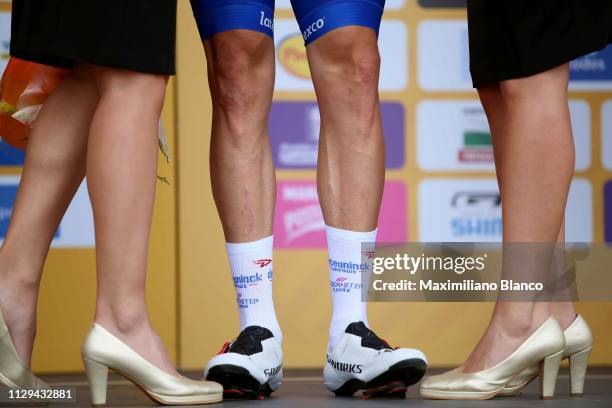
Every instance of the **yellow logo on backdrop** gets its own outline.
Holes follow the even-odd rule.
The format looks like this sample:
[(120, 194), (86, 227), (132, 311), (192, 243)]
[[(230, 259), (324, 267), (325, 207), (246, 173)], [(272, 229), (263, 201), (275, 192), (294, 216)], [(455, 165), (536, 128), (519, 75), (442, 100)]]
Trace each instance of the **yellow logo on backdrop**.
[(301, 34), (297, 33), (282, 40), (278, 46), (278, 57), (281, 64), (291, 75), (304, 79), (310, 79), (311, 77), (308, 64), (306, 50)]

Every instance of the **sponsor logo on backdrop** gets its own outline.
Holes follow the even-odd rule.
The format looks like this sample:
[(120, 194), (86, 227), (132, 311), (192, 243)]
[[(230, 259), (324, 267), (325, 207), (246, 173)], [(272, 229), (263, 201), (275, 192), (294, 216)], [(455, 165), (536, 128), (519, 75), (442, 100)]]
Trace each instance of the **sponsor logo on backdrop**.
[(463, 128), (461, 140), (462, 144), (458, 152), (457, 158), (460, 163), (494, 163), (492, 140), (492, 136), (485, 116), (484, 111), (481, 107), (464, 107), (461, 111), (466, 126)]
[(457, 8), (466, 7), (467, 3), (467, 0), (419, 0), (419, 4), (423, 7), (428, 8)]
[(473, 100), (464, 100), (462, 101), (422, 101), (417, 108), (417, 122), (418, 159), (420, 167), (429, 171), (444, 170), (493, 170), (493, 159), (492, 140), (486, 116), (480, 102)]
[[(18, 187), (18, 183), (5, 183), (3, 179), (0, 183), (0, 236), (3, 240), (6, 236), (13, 210), (13, 204), (16, 198)], [(56, 238), (60, 237), (61, 226), (59, 227), (54, 236)]]
[(22, 166), (24, 162), (25, 156), (25, 152), (10, 145), (1, 139), (2, 135), (0, 133), (0, 166)]
[[(405, 0), (386, 0), (385, 5), (385, 10), (395, 9), (399, 9), (403, 7), (405, 4)], [(277, 0), (276, 2), (276, 6), (278, 9), (285, 10), (289, 10), (291, 9), (291, 5), (290, 0)]]
[(11, 22), (11, 17), (10, 13), (6, 12), (0, 12), (0, 77), (5, 69), (8, 62), (9, 56), (10, 44)]
[[(417, 110), (417, 135), (418, 159), (420, 167), (429, 171), (473, 171), (494, 170), (494, 159), (492, 147), (492, 139), (485, 113), (479, 101), (475, 100), (426, 100), (419, 103)], [(576, 148), (576, 170), (583, 171), (589, 168), (591, 161), (591, 118), (590, 105), (585, 101), (573, 99), (570, 103), (571, 118)]]
[[(319, 204), (316, 185), (315, 181), (297, 181), (282, 181), (278, 183), (277, 203), (275, 215), (275, 247), (280, 248), (303, 249), (320, 249), (326, 247), (325, 225)], [(379, 220), (378, 237), (378, 242), (403, 242), (407, 240), (407, 197), (406, 188), (403, 182), (395, 181), (386, 181)]]
[(571, 80), (570, 85), (571, 89), (604, 90), (608, 90), (612, 89), (612, 47), (608, 46), (607, 48), (582, 57), (575, 60), (570, 63)]
[(467, 24), (466, 20), (428, 20), (422, 22), (418, 28), (418, 79), (420, 87), (429, 91), (452, 91), (459, 90), (464, 91), (473, 90), (469, 68), (469, 46)]
[[(316, 21), (314, 29), (302, 34), (295, 19), (276, 19), (275, 26), (276, 66), (276, 72), (275, 91), (314, 91), (309, 70), (303, 36), (308, 36), (318, 28)], [(379, 89), (383, 91), (397, 91), (402, 90), (406, 87), (408, 78), (408, 70), (407, 29), (404, 22), (397, 20), (383, 20), (380, 30), (378, 42), (382, 61)]]
[(604, 188), (604, 229), (605, 241), (612, 244), (612, 180), (607, 182)]
[[(94, 247), (94, 238), (93, 219), (91, 209), (85, 182), (83, 183), (77, 192), (58, 228), (54, 236), (52, 243), (52, 247)], [(0, 176), (0, 240), (3, 240), (6, 234), (13, 208), (13, 204), (16, 197), (19, 181), (19, 176)]]
[(612, 100), (608, 100), (603, 104), (601, 112), (602, 122), (601, 127), (602, 131), (602, 161), (605, 168), (612, 171)]
[(470, 238), (482, 237), (486, 238), (495, 237), (501, 235), (501, 198), (499, 192), (494, 190), (457, 190), (451, 198), (451, 209), (454, 214), (450, 221), (450, 225), (453, 238), (460, 240), (475, 240)]
[(458, 160), (463, 163), (491, 163), (494, 161), (493, 156), (492, 141), (491, 132), (472, 130), (463, 133), (463, 146), (460, 150), (458, 156)]
[[(496, 179), (431, 179), (423, 181), (419, 187), (419, 241), (424, 242), (501, 242), (502, 234), (501, 201)], [(566, 214), (566, 230), (568, 242), (591, 242), (593, 237), (592, 190), (590, 182), (584, 179), (576, 179), (572, 184)]]
[[(315, 168), (317, 163), (317, 155), (320, 125), (320, 116), (317, 104), (313, 102), (301, 102), (277, 101), (272, 104), (269, 126), (270, 136), (275, 164), (277, 168)], [(405, 161), (405, 113), (403, 104), (394, 102), (381, 102), (381, 111), (386, 148), (386, 164), (389, 169), (401, 168)]]
[(306, 52), (303, 42), (303, 37), (299, 34), (293, 34), (282, 39), (277, 47), (277, 57), (283, 69), (292, 76), (302, 79), (310, 79), (311, 77)]

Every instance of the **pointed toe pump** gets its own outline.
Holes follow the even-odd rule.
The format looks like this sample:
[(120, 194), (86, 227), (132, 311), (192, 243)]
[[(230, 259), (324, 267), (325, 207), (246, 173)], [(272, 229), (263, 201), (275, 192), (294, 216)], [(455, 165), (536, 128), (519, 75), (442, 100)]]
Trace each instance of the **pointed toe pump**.
[(82, 355), (94, 405), (105, 405), (107, 396), (107, 378), (109, 369), (121, 375), (135, 384), (148, 396), (155, 402), (164, 405), (195, 405), (221, 402), (224, 388), (218, 383), (207, 381), (197, 381), (182, 377), (175, 377), (157, 368), (120, 340), (95, 322), (82, 347)]
[(552, 317), (546, 321), (530, 336), (507, 358), (493, 367), (475, 373), (465, 373), (458, 368), (443, 374), (429, 377), (422, 382), (420, 390), (421, 395), (427, 398), (438, 399), (488, 399), (497, 395), (519, 374), (528, 367), (538, 366), (540, 378), (540, 394), (543, 399), (548, 399), (554, 396), (556, 380), (560, 363), (565, 347), (565, 341), (563, 333), (556, 320)]
[[(566, 346), (562, 358), (569, 360), (570, 370), (570, 392), (572, 396), (581, 396), (583, 393), (588, 362), (592, 349), (593, 343), (593, 339), (591, 331), (588, 325), (582, 316), (578, 315), (572, 323), (563, 333), (566, 341)], [(535, 365), (526, 369), (519, 375), (514, 378), (497, 396), (512, 396), (518, 394), (528, 385), (537, 378), (539, 373), (537, 365)]]

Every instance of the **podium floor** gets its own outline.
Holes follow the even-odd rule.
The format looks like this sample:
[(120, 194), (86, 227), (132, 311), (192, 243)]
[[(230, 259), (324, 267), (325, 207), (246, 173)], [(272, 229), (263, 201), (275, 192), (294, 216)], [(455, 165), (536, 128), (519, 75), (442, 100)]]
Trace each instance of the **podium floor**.
[[(578, 398), (569, 398), (569, 378), (567, 369), (562, 368), (557, 385), (557, 397), (553, 400), (543, 401), (539, 399), (537, 380), (530, 384), (520, 396), (505, 398), (501, 397), (486, 401), (441, 401), (421, 399), (418, 394), (418, 386), (410, 388), (405, 399), (379, 400), (365, 400), (358, 398), (336, 398), (323, 387), (321, 371), (288, 370), (285, 374), (285, 381), (282, 387), (274, 396), (263, 401), (225, 401), (222, 406), (226, 408), (258, 407), (273, 408), (305, 408), (328, 407), (332, 408), (355, 407), (441, 407), (445, 408), (482, 407), (508, 408), (513, 407), (553, 407), (557, 408), (572, 407), (578, 408), (587, 407), (612, 407), (612, 368), (590, 368), (585, 388), (585, 396)], [(119, 376), (111, 375), (109, 381), (108, 407), (152, 407), (156, 405), (131, 383)], [(49, 375), (41, 377), (53, 386), (66, 386), (75, 387), (77, 402), (68, 404), (51, 404), (48, 406), (88, 407), (90, 403), (90, 395), (84, 375)], [(196, 379), (201, 373), (189, 372), (185, 374)], [(430, 375), (444, 370), (429, 370)]]

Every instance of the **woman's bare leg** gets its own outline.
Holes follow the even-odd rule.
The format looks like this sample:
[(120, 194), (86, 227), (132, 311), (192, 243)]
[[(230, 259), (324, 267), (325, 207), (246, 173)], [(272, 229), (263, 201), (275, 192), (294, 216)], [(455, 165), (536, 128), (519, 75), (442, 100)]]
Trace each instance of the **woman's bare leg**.
[(145, 294), (149, 237), (152, 219), (156, 183), (158, 122), (164, 100), (167, 77), (108, 68), (88, 67), (95, 77), (100, 97), (91, 125), (87, 157), (87, 177), (90, 197), (92, 202), (96, 234), (96, 252), (98, 276), (98, 290), (95, 321), (117, 336), (152, 364), (171, 374), (177, 373), (161, 341), (152, 327), (148, 315)]
[[(501, 140), (505, 125), (504, 118), (504, 105), (499, 84), (495, 84), (479, 89), (479, 94), (487, 115), (493, 136), (494, 152), (496, 167), (496, 176), (499, 184), (501, 185), (503, 167), (502, 162), (504, 155), (502, 151), (503, 147)], [(569, 301), (563, 301), (561, 302), (550, 302), (548, 306), (551, 313), (557, 320), (563, 329), (569, 327), (576, 317), (576, 311), (573, 303)], [(557, 244), (562, 245), (565, 243), (565, 221), (563, 221), (556, 240)], [(560, 298), (564, 299), (564, 295), (560, 295)], [(569, 293), (567, 295), (569, 300)]]
[(76, 69), (62, 83), (46, 102), (31, 132), (22, 177), (7, 234), (0, 252), (0, 304), (18, 354), (26, 364), (30, 363), (36, 328), (36, 308), (42, 269), (54, 234), (59, 223), (83, 178), (85, 170), (85, 156), (89, 126), (98, 98), (97, 91), (92, 82), (81, 69)]
[[(560, 233), (563, 223), (567, 197), (574, 169), (574, 149), (569, 112), (567, 88), (569, 77), (569, 67), (565, 65), (535, 76), (502, 82), (496, 86), (487, 86), (479, 90), (494, 136), (494, 144), (499, 183), (502, 196), (503, 238), (504, 243), (554, 243), (561, 237)], [(548, 303), (526, 302), (498, 302), (487, 330), (463, 367), (464, 372), (475, 372), (497, 364), (513, 352), (551, 313)]]

